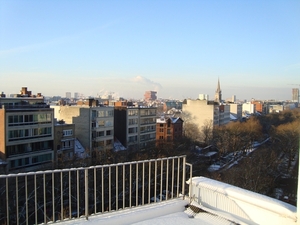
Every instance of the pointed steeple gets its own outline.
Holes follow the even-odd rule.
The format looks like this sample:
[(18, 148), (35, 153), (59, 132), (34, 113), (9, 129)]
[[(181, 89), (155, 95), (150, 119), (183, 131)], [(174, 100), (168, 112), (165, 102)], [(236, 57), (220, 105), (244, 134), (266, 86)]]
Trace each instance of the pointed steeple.
[(215, 101), (221, 103), (222, 99), (221, 89), (220, 86), (220, 81), (218, 77), (218, 82), (217, 89), (215, 93)]
[(220, 82), (218, 77), (218, 79), (217, 92), (221, 91), (220, 86)]

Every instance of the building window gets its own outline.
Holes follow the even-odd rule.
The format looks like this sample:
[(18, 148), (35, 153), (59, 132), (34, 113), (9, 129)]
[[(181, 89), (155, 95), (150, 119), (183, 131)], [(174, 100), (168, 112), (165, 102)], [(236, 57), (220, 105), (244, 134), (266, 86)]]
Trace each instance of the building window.
[(72, 136), (73, 134), (73, 130), (71, 129), (69, 130), (63, 130), (63, 135), (66, 136)]
[(137, 119), (129, 119), (129, 125), (137, 124), (138, 123)]
[(164, 132), (164, 129), (162, 128), (160, 128), (160, 132)]
[(130, 116), (134, 116), (138, 115), (138, 110), (128, 110), (128, 115)]
[(97, 134), (96, 137), (100, 137), (104, 136), (104, 131), (99, 131), (95, 134)]
[(107, 130), (106, 133), (107, 137), (109, 135), (112, 135), (112, 131), (111, 130)]

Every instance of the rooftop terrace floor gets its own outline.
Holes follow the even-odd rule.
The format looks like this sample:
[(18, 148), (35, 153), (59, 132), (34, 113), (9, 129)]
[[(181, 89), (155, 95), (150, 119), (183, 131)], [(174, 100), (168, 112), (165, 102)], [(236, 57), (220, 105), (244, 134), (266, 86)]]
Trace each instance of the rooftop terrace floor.
[(196, 214), (190, 209), (186, 209), (185, 206), (190, 203), (188, 199), (184, 200), (180, 198), (152, 204), (129, 209), (122, 210), (109, 213), (102, 214), (90, 216), (88, 220), (84, 218), (77, 219), (65, 221), (63, 224), (85, 225), (112, 224), (132, 224), (136, 225), (159, 224), (170, 224), (174, 225), (191, 224), (214, 225), (219, 224), (223, 225), (235, 224), (219, 216), (209, 213), (205, 212)]

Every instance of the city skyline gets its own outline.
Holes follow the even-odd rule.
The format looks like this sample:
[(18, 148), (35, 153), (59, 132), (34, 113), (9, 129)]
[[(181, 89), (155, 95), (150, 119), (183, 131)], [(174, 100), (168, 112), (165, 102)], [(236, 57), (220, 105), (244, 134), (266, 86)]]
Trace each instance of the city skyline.
[(292, 100), (292, 88), (300, 88), (300, 45), (299, 41), (300, 29), (300, 1), (177, 1), (72, 1), (11, 1), (1, 0), (0, 5), (0, 66), (1, 90), (7, 94), (18, 93), (18, 87), (26, 86), (35, 93), (40, 92), (45, 96), (65, 96), (65, 92), (78, 92), (88, 96), (95, 96), (105, 93), (113, 92), (117, 96), (127, 98), (143, 98), (144, 92), (149, 90), (157, 91), (157, 97), (174, 99), (197, 98), (199, 94), (207, 94), (213, 99), (219, 77), (223, 99), (236, 95), (237, 99), (269, 99)]

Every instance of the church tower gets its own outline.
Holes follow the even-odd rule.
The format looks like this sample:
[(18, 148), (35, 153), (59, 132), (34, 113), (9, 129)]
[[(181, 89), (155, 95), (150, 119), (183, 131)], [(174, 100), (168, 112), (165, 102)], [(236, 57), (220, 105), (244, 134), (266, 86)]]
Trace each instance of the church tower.
[(215, 93), (215, 102), (221, 103), (222, 99), (222, 96), (220, 86), (220, 82), (218, 77), (218, 82), (217, 89)]

